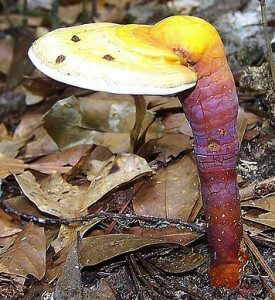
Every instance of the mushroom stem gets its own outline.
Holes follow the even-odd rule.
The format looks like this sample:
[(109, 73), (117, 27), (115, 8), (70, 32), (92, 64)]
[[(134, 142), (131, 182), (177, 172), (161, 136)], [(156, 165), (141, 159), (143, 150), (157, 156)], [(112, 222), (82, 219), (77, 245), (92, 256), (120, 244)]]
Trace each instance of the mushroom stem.
[(241, 218), (240, 199), (237, 180), (236, 168), (239, 152), (237, 134), (237, 123), (238, 101), (233, 78), (224, 55), (213, 59), (209, 50), (194, 67), (199, 75), (196, 87), (191, 91), (182, 92), (179, 97), (194, 134), (194, 150), (200, 178), (203, 202), (207, 225), (207, 233), (212, 259), (210, 274), (215, 287), (223, 286), (232, 289), (237, 287), (241, 269), (246, 259), (246, 255), (242, 245), (243, 230)]

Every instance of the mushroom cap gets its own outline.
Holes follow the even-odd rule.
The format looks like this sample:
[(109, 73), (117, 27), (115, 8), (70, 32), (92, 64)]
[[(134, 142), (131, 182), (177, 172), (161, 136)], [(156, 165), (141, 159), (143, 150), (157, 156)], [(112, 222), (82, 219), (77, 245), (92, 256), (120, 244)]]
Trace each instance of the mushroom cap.
[(94, 23), (55, 30), (46, 34), (33, 43), (28, 53), (31, 60), (37, 68), (51, 78), (72, 85), (93, 90), (113, 93), (126, 94), (166, 95), (177, 93), (195, 86), (197, 79), (197, 75), (195, 71), (187, 67), (186, 61), (163, 43), (151, 35), (154, 26), (146, 25), (121, 25), (110, 23)]

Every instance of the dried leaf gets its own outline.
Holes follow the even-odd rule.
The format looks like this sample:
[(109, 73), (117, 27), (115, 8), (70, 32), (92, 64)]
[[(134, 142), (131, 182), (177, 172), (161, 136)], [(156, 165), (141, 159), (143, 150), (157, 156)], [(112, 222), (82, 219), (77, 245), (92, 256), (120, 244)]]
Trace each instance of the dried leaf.
[(181, 133), (190, 137), (193, 137), (193, 134), (190, 126), (184, 113), (171, 113), (164, 117), (163, 122), (164, 127), (166, 132), (174, 132)]
[(156, 142), (154, 153), (159, 153), (157, 160), (165, 162), (169, 162), (173, 157), (176, 158), (179, 154), (185, 150), (189, 149), (191, 150), (190, 142), (190, 138), (186, 135), (185, 135), (178, 133), (170, 132), (172, 133), (166, 133), (159, 139)]
[(87, 207), (84, 196), (85, 194), (85, 189), (80, 189), (79, 187), (71, 185), (64, 181), (60, 174), (56, 172), (54, 172), (49, 181), (42, 186), (38, 183), (37, 183), (35, 178), (28, 170), (22, 174), (15, 177), (24, 194), (42, 211), (61, 218), (67, 218), (76, 217), (84, 213)]
[[(109, 148), (113, 153), (126, 152), (130, 149), (130, 133), (134, 125), (135, 119), (135, 108), (132, 97), (123, 95), (114, 95), (103, 93), (97, 93), (87, 97), (82, 97), (78, 99), (72, 97), (58, 101), (44, 116), (44, 127), (48, 133), (58, 145), (61, 150), (79, 144), (94, 144), (103, 146)], [(146, 111), (146, 121), (143, 122), (144, 127), (142, 132), (149, 131), (148, 126), (154, 121), (154, 113)], [(156, 138), (160, 137), (161, 127), (158, 121), (156, 126), (151, 126), (150, 138)]]
[(43, 228), (36, 226), (30, 223), (25, 226), (22, 232), (18, 235), (13, 244), (0, 258), (0, 272), (2, 272), (24, 276), (24, 277), (30, 274), (34, 276), (39, 280), (41, 280), (45, 274), (46, 258), (46, 242)]
[(95, 285), (97, 286), (89, 287), (85, 287), (84, 285), (84, 291), (83, 289), (84, 295), (84, 296), (83, 300), (91, 300), (89, 299), (98, 300), (116, 300), (117, 298), (114, 292), (108, 283), (106, 279), (102, 279)]
[(80, 266), (78, 260), (78, 247), (76, 241), (74, 245), (71, 249), (65, 264), (61, 277), (58, 279), (55, 290), (54, 297), (55, 300), (82, 300), (82, 282), (81, 277)]
[(0, 179), (2, 179), (10, 175), (11, 174), (19, 174), (23, 172), (28, 166), (24, 164), (24, 163), (22, 160), (10, 158), (5, 156), (0, 153), (0, 163), (1, 167), (0, 172)]
[(89, 237), (83, 239), (80, 248), (81, 257), (80, 261), (83, 266), (93, 266), (117, 256), (138, 250), (148, 246), (164, 245), (167, 244), (167, 240), (160, 238), (145, 237), (125, 234), (112, 234), (110, 235), (105, 235)]
[(161, 269), (165, 272), (176, 274), (187, 272), (192, 270), (198, 267), (203, 264), (206, 260), (206, 258), (201, 254), (192, 252), (186, 253), (183, 251), (178, 251), (175, 253), (171, 253), (171, 254), (161, 258), (162, 259), (153, 259), (153, 263), (159, 268)]
[(93, 204), (101, 198), (108, 192), (124, 184), (134, 180), (143, 176), (147, 176), (153, 173), (147, 162), (142, 158), (138, 156), (130, 154), (121, 154), (116, 156), (111, 157), (108, 161), (104, 162), (96, 167), (96, 165), (93, 165), (93, 169), (88, 173), (88, 178), (91, 182), (87, 193), (88, 201), (88, 205)]
[(17, 32), (17, 37), (16, 35), (14, 49), (17, 49), (14, 53), (13, 59), (7, 76), (7, 85), (9, 89), (15, 88), (24, 78), (24, 76), (29, 75), (32, 71), (34, 67), (27, 55), (27, 51), (36, 38), (33, 31), (27, 30), (22, 30), (19, 32)]
[(143, 215), (149, 215), (161, 217), (175, 218), (179, 218), (186, 221), (188, 218), (192, 210), (194, 205), (199, 197), (199, 181), (196, 166), (192, 159), (185, 155), (181, 160), (165, 168), (160, 169), (157, 173), (144, 184), (137, 194), (133, 202), (135, 213)]
[(267, 211), (266, 213), (260, 213), (256, 216), (254, 216), (247, 214), (243, 215), (244, 219), (262, 224), (262, 225), (266, 225), (270, 227), (275, 228), (275, 195), (255, 200), (246, 201), (242, 202), (242, 206), (246, 206), (250, 207), (257, 208)]
[(5, 237), (7, 237), (15, 234), (21, 232), (22, 228), (21, 230), (22, 225), (14, 217), (9, 214), (5, 213), (1, 208), (0, 211), (0, 238)]
[(5, 38), (1, 38), (0, 41), (0, 63), (1, 61), (0, 68), (0, 72), (7, 74), (11, 65), (12, 61), (13, 53), (13, 39), (10, 37), (12, 36), (6, 36)]
[(127, 183), (140, 177), (146, 175), (150, 175), (152, 172), (147, 162), (142, 158), (135, 155), (127, 154), (120, 154), (122, 155), (113, 156), (108, 160), (101, 163), (100, 168), (92, 170), (88, 174), (88, 178), (91, 182), (89, 187), (80, 187), (67, 183), (58, 172), (53, 172), (49, 180), (39, 184), (31, 173), (27, 171), (22, 174), (15, 177), (24, 194), (42, 211), (61, 218), (68, 218), (77, 217), (86, 214), (86, 210), (89, 206), (102, 198), (107, 193), (123, 184)]
[(178, 229), (180, 228), (168, 226), (170, 227), (158, 228), (152, 228), (134, 227), (129, 230), (132, 234), (147, 237), (151, 237), (155, 238), (160, 237), (167, 241), (167, 243), (174, 243), (178, 244), (182, 246), (185, 246), (189, 244), (197, 239), (202, 236), (202, 234), (197, 233), (186, 228)]

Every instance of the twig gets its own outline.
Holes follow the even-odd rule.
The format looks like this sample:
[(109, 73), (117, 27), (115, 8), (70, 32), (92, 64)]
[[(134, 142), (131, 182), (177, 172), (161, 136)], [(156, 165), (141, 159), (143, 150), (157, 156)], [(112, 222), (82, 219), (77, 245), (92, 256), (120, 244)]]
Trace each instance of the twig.
[(52, 29), (56, 29), (59, 25), (58, 15), (59, 1), (60, 0), (54, 0), (52, 1), (51, 18), (51, 27)]
[(64, 180), (68, 181), (71, 180), (81, 173), (83, 169), (90, 157), (93, 152), (96, 148), (98, 146), (94, 145), (85, 150), (84, 152), (81, 156), (77, 163), (67, 172), (64, 174), (63, 175)]
[(270, 277), (274, 284), (275, 284), (275, 275), (270, 267), (263, 258), (261, 254), (257, 248), (249, 237), (245, 232), (244, 234), (244, 239), (246, 244), (250, 250), (257, 259), (263, 268)]
[(28, 9), (28, 5), (27, 0), (24, 0), (23, 3), (23, 8), (22, 12), (23, 18), (23, 27), (27, 27), (28, 23), (27, 15)]
[[(170, 290), (172, 285), (175, 289), (180, 290), (191, 296), (196, 299), (205, 300), (207, 299), (197, 294), (187, 288), (184, 287), (173, 281), (173, 283), (162, 276), (157, 272), (154, 269), (151, 263), (146, 262), (142, 255), (138, 252), (136, 254), (140, 261), (143, 267), (157, 283), (166, 287), (167, 289), (168, 287)], [(169, 293), (168, 297), (170, 295)]]
[[(127, 189), (125, 192), (125, 197), (126, 202), (119, 211), (119, 213), (124, 213), (127, 208), (132, 201), (133, 199), (133, 194), (131, 189)], [(117, 222), (116, 220), (113, 220), (106, 230), (105, 229), (105, 234), (110, 234), (115, 226)]]
[(125, 254), (126, 263), (127, 261), (128, 265), (132, 279), (134, 283), (137, 294), (138, 299), (143, 300), (145, 300), (143, 293), (140, 287), (140, 285), (135, 272), (134, 267), (135, 269), (132, 259), (133, 261), (133, 257), (132, 254), (127, 254), (126, 256)]
[(14, 209), (6, 203), (3, 195), (1, 195), (0, 202), (6, 212), (16, 215), (20, 218), (37, 224), (60, 225), (60, 224), (67, 225), (74, 223), (84, 223), (89, 221), (95, 218), (110, 219), (108, 220), (115, 219), (120, 219), (132, 221), (138, 221), (150, 223), (154, 223), (157, 225), (163, 223), (169, 225), (175, 225), (187, 227), (199, 233), (205, 233), (205, 228), (204, 224), (196, 224), (185, 222), (179, 219), (175, 219), (155, 217), (138, 215), (130, 214), (125, 214), (106, 212), (102, 212), (92, 213), (88, 215), (80, 217), (72, 218), (61, 219), (44, 217), (38, 217), (34, 216), (18, 211)]
[(266, 8), (266, 0), (257, 0), (259, 1), (261, 6), (261, 10), (262, 22), (265, 40), (266, 45), (267, 49), (267, 56), (273, 80), (273, 87), (275, 90), (275, 66), (273, 58), (272, 50), (270, 40), (267, 29), (267, 25)]
[[(142, 273), (140, 269), (137, 265), (135, 261), (135, 258), (133, 254), (131, 254), (132, 256), (133, 264), (134, 268), (137, 273), (139, 278), (146, 287), (151, 291), (155, 291), (155, 293), (156, 293), (163, 296), (164, 298), (169, 299), (173, 299), (173, 296), (169, 293), (168, 295), (167, 293), (163, 288), (146, 280)], [(167, 298), (168, 297), (170, 298)]]

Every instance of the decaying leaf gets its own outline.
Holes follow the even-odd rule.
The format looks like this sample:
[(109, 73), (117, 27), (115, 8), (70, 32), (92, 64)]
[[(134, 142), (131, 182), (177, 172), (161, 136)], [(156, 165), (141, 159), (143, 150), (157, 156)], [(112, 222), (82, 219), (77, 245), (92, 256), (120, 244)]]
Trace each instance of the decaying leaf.
[(205, 256), (201, 254), (193, 252), (190, 252), (186, 253), (186, 251), (178, 251), (174, 253), (172, 253), (161, 259), (153, 259), (154, 264), (165, 272), (177, 274), (187, 272), (192, 270), (203, 264), (206, 260)]
[(61, 276), (58, 280), (55, 290), (54, 297), (55, 300), (82, 300), (82, 284), (80, 268), (81, 268), (78, 261), (78, 246), (76, 241), (71, 249), (66, 262)]
[(13, 244), (4, 254), (0, 256), (0, 272), (3, 272), (11, 274), (16, 274), (24, 277), (30, 274), (34, 276), (39, 280), (41, 280), (45, 274), (46, 258), (46, 241), (43, 228), (36, 226), (29, 222), (25, 227), (21, 233), (17, 236)]
[[(262, 224), (262, 225), (266, 225), (270, 227), (275, 228), (275, 195), (255, 200), (246, 201), (242, 202), (242, 206), (245, 206), (262, 209), (261, 210), (257, 216), (253, 216), (248, 214), (243, 215), (244, 219)], [(266, 211), (267, 212), (262, 212), (262, 211)]]
[(27, 165), (21, 160), (7, 157), (0, 153), (0, 163), (1, 167), (0, 172), (0, 179), (2, 179), (10, 175), (11, 174), (19, 174), (23, 172), (27, 167)]
[(157, 159), (157, 160), (165, 162), (169, 162), (172, 158), (176, 158), (179, 154), (188, 149), (191, 150), (190, 142), (190, 138), (186, 135), (185, 135), (178, 133), (170, 132), (172, 133), (165, 133), (161, 138), (156, 141), (156, 150), (154, 150), (154, 152), (159, 153)]
[[(81, 144), (97, 144), (109, 148), (113, 153), (127, 152), (130, 148), (130, 134), (135, 122), (135, 106), (132, 97), (123, 95), (112, 95), (104, 93), (97, 93), (87, 97), (82, 97), (78, 98), (72, 97), (58, 101), (44, 116), (44, 127), (48, 133), (58, 145), (60, 149), (68, 148), (74, 145)], [(143, 121), (143, 131), (150, 131), (150, 138), (157, 138), (161, 136), (162, 128), (158, 121), (154, 126), (150, 126), (151, 132), (147, 127), (153, 123), (155, 117), (152, 112), (147, 111), (146, 116), (146, 123)]]
[(15, 234), (21, 232), (22, 229), (20, 228), (22, 227), (20, 223), (14, 217), (9, 214), (5, 213), (1, 208), (0, 211), (0, 238), (10, 236)]
[(174, 243), (178, 244), (182, 246), (185, 246), (189, 244), (197, 239), (203, 235), (186, 228), (182, 228), (180, 229), (176, 227), (170, 226), (162, 228), (160, 223), (160, 228), (133, 227), (129, 231), (129, 232), (135, 235), (144, 236), (142, 237), (163, 238), (168, 243)]
[(93, 204), (101, 198), (108, 192), (124, 184), (139, 178), (143, 176), (148, 176), (153, 173), (147, 162), (142, 158), (138, 156), (130, 154), (120, 154), (112, 157), (108, 160), (100, 164), (93, 164), (91, 170), (88, 172), (87, 177), (91, 182), (91, 184), (88, 190), (88, 205)]
[(81, 258), (81, 264), (84, 266), (93, 266), (117, 256), (144, 248), (144, 247), (153, 246), (167, 245), (168, 244), (167, 240), (160, 237), (149, 237), (125, 234), (113, 234), (109, 235), (105, 235), (89, 237), (82, 240), (82, 244), (80, 248)]
[(38, 183), (33, 175), (28, 171), (15, 177), (23, 192), (40, 210), (60, 218), (68, 218), (77, 217), (86, 213), (86, 209), (92, 204), (101, 199), (107, 193), (123, 184), (127, 183), (140, 177), (146, 175), (150, 175), (152, 172), (147, 162), (142, 158), (135, 155), (127, 154), (122, 154), (112, 157), (106, 161), (101, 163), (99, 169), (92, 169), (88, 174), (88, 178), (91, 182), (90, 187), (80, 187), (72, 185), (66, 182), (58, 172), (53, 173), (49, 181), (45, 181), (41, 184)]
[(165, 116), (163, 120), (163, 124), (165, 128), (165, 131), (170, 132), (174, 132), (181, 133), (190, 137), (194, 136), (193, 135), (191, 128), (184, 113), (171, 113), (166, 116)]
[(146, 181), (135, 197), (133, 202), (135, 213), (143, 215), (149, 215), (161, 217), (175, 218), (179, 218), (186, 221), (188, 218), (195, 204), (199, 197), (199, 181), (197, 171), (195, 164), (191, 158), (187, 156), (185, 156), (174, 164), (169, 165), (167, 168), (162, 168), (152, 177)]
[(42, 211), (61, 218), (65, 218), (76, 217), (80, 215), (80, 212), (84, 212), (87, 207), (84, 196), (85, 194), (85, 189), (82, 189), (76, 186), (71, 185), (66, 182), (59, 173), (55, 172), (51, 177), (49, 182), (45, 182), (43, 186), (36, 182), (36, 178), (28, 170), (20, 175), (16, 176), (15, 177), (24, 194)]

